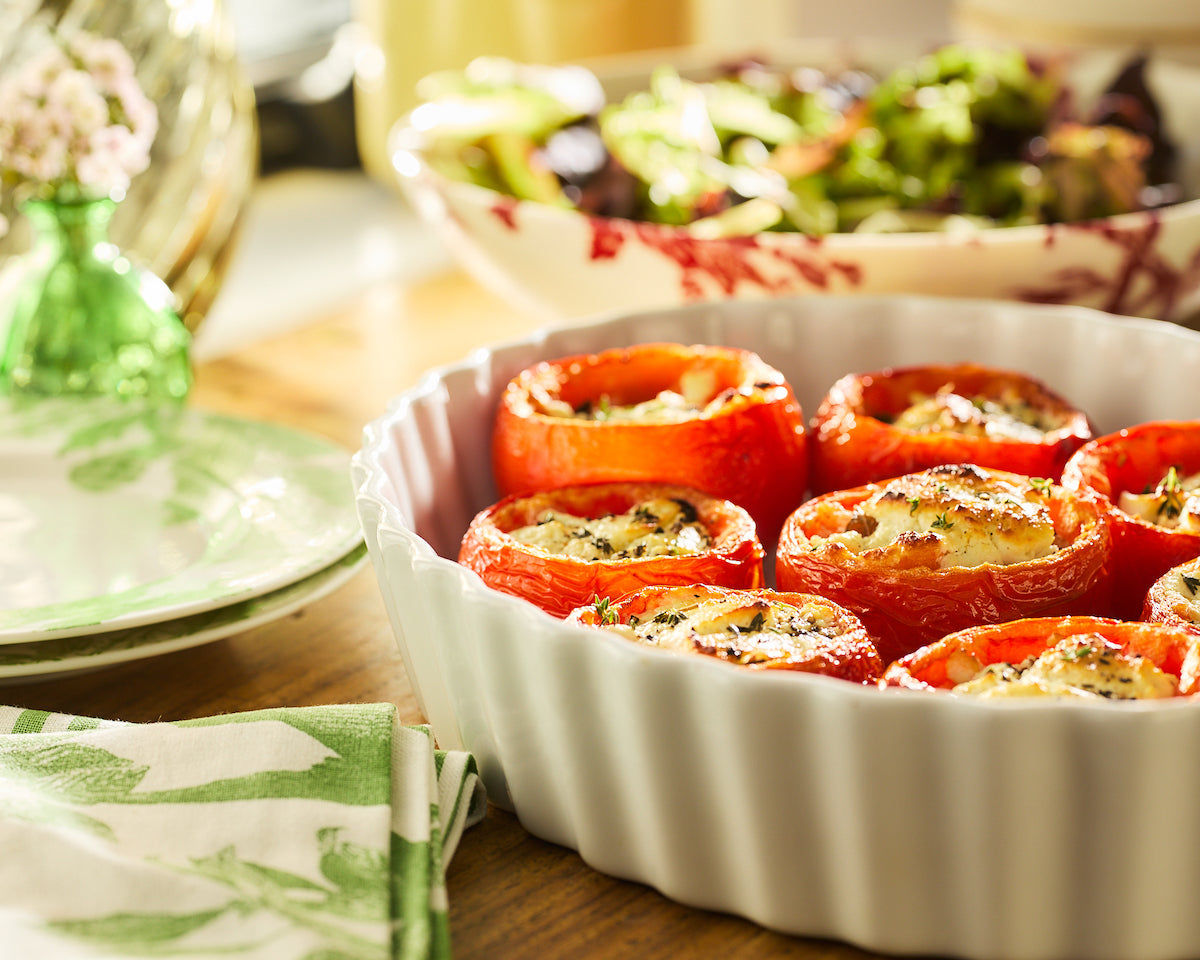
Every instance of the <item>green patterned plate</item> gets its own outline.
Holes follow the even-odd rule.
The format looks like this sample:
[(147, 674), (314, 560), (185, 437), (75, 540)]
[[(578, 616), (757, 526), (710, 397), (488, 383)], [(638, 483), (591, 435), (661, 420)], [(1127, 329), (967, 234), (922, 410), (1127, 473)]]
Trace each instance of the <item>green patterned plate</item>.
[(253, 598), (190, 616), (132, 628), (90, 635), (0, 646), (0, 682), (94, 669), (123, 662), (151, 657), (218, 640), (281, 618), (328, 595), (345, 583), (365, 565), (367, 559), (366, 546), (361, 544), (342, 559), (312, 575), (278, 590)]
[(179, 618), (259, 597), (316, 573), (348, 554), (362, 541), (349, 479), (349, 454), (325, 440), (275, 425), (219, 416), (188, 408), (165, 414), (122, 405), (53, 401), (22, 408), (0, 406), (0, 643), (23, 643), (117, 630)]

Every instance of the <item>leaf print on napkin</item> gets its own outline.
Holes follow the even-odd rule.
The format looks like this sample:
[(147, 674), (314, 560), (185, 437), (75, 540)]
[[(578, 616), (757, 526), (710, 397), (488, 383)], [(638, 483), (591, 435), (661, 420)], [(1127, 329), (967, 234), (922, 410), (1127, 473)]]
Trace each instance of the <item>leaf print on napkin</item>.
[[(187, 865), (162, 864), (165, 868), (204, 878), (228, 889), (230, 897), (222, 906), (204, 911), (174, 914), (162, 912), (135, 913), (123, 912), (106, 916), (53, 920), (44, 925), (61, 936), (103, 947), (119, 947), (124, 955), (167, 957), (217, 954), (233, 956), (257, 950), (262, 944), (249, 940), (236, 943), (204, 936), (220, 918), (232, 914), (244, 920), (260, 915), (271, 917), (293, 929), (305, 931), (319, 945), (305, 953), (305, 960), (388, 960), (387, 932), (389, 868), (385, 854), (336, 839), (339, 829), (331, 827), (317, 831), (322, 875), (331, 882), (324, 885), (300, 875), (239, 858), (232, 845), (209, 857), (195, 858)], [(359, 922), (376, 925), (385, 935), (377, 942), (353, 927)]]
[(255, 796), (271, 796), (266, 784), (273, 776), (308, 777), (321, 764), (338, 758), (336, 753), (318, 739), (282, 720), (264, 716), (248, 722), (212, 724), (207, 726), (165, 723), (154, 727), (155, 738), (133, 738), (123, 728), (104, 728), (76, 733), (74, 742), (102, 748), (141, 767), (145, 774), (130, 794), (120, 799), (125, 802), (199, 802), (232, 798), (239, 782), (250, 781), (257, 785)]
[(339, 828), (324, 828), (316, 834), (321, 849), (320, 872), (337, 890), (327, 901), (327, 910), (342, 916), (365, 920), (374, 920), (387, 916), (389, 908), (389, 866), (387, 856), (382, 852), (338, 839)]
[(190, 914), (115, 914), (111, 916), (91, 919), (52, 921), (47, 924), (48, 928), (75, 939), (98, 945), (119, 946), (127, 952), (137, 952), (146, 955), (170, 955), (173, 951), (164, 951), (160, 945), (185, 936), (215, 920), (230, 908), (225, 908)]
[[(324, 929), (344, 915), (340, 910), (342, 897), (347, 891), (335, 881), (323, 885), (294, 873), (269, 867), (237, 857), (235, 849), (231, 846), (210, 857), (192, 859), (191, 867), (178, 869), (204, 876), (237, 891), (240, 911), (262, 909), (277, 912), (314, 929)], [(378, 891), (359, 886), (353, 889), (372, 909), (355, 911), (363, 916), (354, 918), (376, 921), (387, 919), (387, 860), (383, 853), (358, 847), (353, 854), (377, 858), (380, 866), (377, 876)], [(337, 832), (337, 828), (326, 828), (318, 832), (318, 838), (322, 833)], [(321, 919), (324, 914), (331, 915), (325, 920)]]
[(0, 815), (30, 822), (52, 824), (80, 828), (110, 839), (112, 833), (107, 825), (74, 809), (74, 805), (87, 805), (125, 800), (145, 775), (147, 768), (104, 750), (65, 739), (60, 743), (49, 745), (36, 742), (7, 741), (0, 748)]

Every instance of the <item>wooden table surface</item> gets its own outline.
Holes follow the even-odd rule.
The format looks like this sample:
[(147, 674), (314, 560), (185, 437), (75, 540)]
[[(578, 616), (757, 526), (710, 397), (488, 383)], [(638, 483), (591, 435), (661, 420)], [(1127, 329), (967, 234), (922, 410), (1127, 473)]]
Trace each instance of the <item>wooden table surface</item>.
[[(512, 815), (491, 807), (484, 821), (467, 831), (448, 869), (452, 945), (456, 959), (643, 957), (702, 958), (792, 957), (819, 960), (863, 960), (871, 955), (842, 944), (781, 936), (742, 920), (683, 907), (642, 886), (609, 878), (589, 868), (575, 852), (532, 838)], [(521, 336), (538, 324), (499, 301), (455, 270), (413, 283), (383, 282), (311, 324), (198, 367), (191, 403), (200, 408), (302, 428), (335, 441), (351, 451), (359, 447), (362, 426), (382, 413), (389, 398), (414, 385), (428, 367), (463, 359), (473, 347)], [(285, 618), (203, 646), (91, 672), (6, 685), (0, 696), (9, 705), (138, 722), (181, 719), (279, 706), (388, 701), (396, 703), (404, 721), (423, 721), (395, 646), (375, 577), (369, 566), (339, 590)]]

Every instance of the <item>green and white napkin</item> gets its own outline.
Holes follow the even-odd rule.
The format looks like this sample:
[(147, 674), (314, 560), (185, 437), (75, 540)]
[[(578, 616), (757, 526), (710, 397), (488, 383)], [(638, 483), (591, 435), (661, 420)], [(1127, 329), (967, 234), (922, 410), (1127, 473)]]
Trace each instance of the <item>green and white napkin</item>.
[(0, 956), (53, 960), (144, 957), (231, 958), (246, 960), (441, 960), (450, 956), (444, 870), (464, 829), (484, 815), (483, 792), (470, 754), (436, 751), (428, 728), (401, 725), (390, 704), (275, 709), (173, 723), (125, 724), (0, 706)]

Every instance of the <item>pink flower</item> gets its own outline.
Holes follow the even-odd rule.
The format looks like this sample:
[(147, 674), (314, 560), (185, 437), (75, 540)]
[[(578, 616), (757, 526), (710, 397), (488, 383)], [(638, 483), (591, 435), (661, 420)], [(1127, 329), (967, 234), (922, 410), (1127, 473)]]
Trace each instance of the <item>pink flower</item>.
[(81, 186), (122, 192), (128, 187), (131, 177), (145, 169), (148, 159), (136, 137), (127, 127), (112, 125), (95, 131), (90, 136), (89, 151), (80, 156), (76, 164), (76, 175)]
[(58, 74), (46, 89), (43, 109), (48, 113), (59, 112), (61, 125), (73, 125), (76, 130), (90, 131), (108, 124), (110, 108), (108, 100), (98, 91), (91, 76), (79, 70), (71, 69)]
[(56, 45), (41, 49), (31, 56), (22, 69), (14, 78), (15, 87), (31, 96), (36, 95), (38, 91), (45, 89), (59, 73), (70, 68), (70, 61), (62, 49)]
[(69, 51), (96, 80), (100, 84), (110, 89), (115, 82), (123, 77), (133, 76), (134, 64), (126, 49), (116, 40), (81, 33), (73, 37), (69, 45)]
[(125, 192), (132, 177), (148, 167), (150, 148), (157, 131), (157, 109), (137, 84), (132, 57), (118, 41), (81, 32), (66, 39), (55, 35), (56, 42), (37, 51), (0, 82), (0, 177), (34, 192), (52, 194), (68, 188), (92, 197)]

